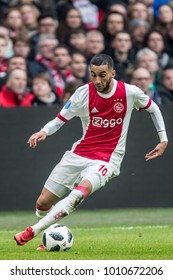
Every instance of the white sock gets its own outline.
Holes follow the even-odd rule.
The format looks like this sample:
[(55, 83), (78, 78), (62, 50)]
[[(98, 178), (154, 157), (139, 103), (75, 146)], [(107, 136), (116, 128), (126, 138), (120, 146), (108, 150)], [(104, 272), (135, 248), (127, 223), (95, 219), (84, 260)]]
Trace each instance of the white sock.
[(56, 204), (54, 206), (49, 212), (46, 216), (39, 220), (38, 223), (32, 226), (33, 231), (35, 236), (39, 234), (41, 231), (50, 226), (50, 225), (55, 223), (62, 218), (75, 210), (78, 205), (87, 197), (87, 193), (86, 188), (82, 187), (83, 186), (79, 186), (72, 190), (68, 196)]
[(53, 207), (53, 206), (46, 210), (41, 209), (43, 210), (37, 208), (37, 207), (36, 205), (36, 209), (35, 213), (36, 215), (39, 219), (44, 217)]

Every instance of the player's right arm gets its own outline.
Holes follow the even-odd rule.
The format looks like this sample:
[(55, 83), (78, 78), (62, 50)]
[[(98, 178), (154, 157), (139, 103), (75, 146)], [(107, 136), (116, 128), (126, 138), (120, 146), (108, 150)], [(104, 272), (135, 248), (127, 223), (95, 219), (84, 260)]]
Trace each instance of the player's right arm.
[[(60, 113), (58, 113), (56, 118), (46, 124), (39, 132), (35, 133), (29, 138), (28, 143), (31, 148), (35, 148), (37, 145), (39, 141), (43, 141), (45, 140), (47, 136), (49, 136), (53, 134), (63, 126), (63, 124), (67, 122), (75, 116), (79, 116), (81, 111), (82, 111), (82, 107), (85, 96), (87, 93), (88, 86), (83, 86), (77, 90), (65, 105), (62, 109)], [(83, 99), (81, 97), (84, 95)]]
[(28, 143), (31, 148), (35, 148), (37, 145), (39, 141), (41, 141), (45, 140), (47, 136), (46, 132), (43, 131), (39, 131), (41, 132), (34, 133), (29, 139), (27, 143)]
[(29, 139), (27, 143), (28, 143), (31, 148), (35, 148), (37, 145), (39, 141), (43, 141), (45, 140), (47, 136), (51, 135), (57, 131), (63, 124), (63, 123), (57, 116), (56, 118), (46, 124), (40, 131), (33, 134)]

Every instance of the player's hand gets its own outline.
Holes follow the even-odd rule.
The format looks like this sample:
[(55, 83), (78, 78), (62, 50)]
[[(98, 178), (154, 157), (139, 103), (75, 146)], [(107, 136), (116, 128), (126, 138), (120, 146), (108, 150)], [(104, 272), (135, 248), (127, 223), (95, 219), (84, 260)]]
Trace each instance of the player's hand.
[(168, 142), (166, 141), (159, 143), (154, 149), (145, 155), (145, 158), (147, 161), (158, 157), (163, 155), (164, 152), (168, 144)]
[(31, 148), (35, 148), (37, 145), (39, 141), (44, 141), (46, 139), (47, 135), (47, 133), (43, 131), (39, 131), (41, 132), (34, 133), (29, 139), (27, 143), (28, 143)]

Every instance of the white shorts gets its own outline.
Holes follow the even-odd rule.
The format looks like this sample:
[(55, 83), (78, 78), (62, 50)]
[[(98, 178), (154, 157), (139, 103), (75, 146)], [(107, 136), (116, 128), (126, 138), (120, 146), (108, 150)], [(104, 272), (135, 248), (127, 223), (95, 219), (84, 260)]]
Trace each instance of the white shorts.
[(85, 179), (89, 180), (92, 185), (92, 192), (96, 191), (102, 187), (112, 178), (119, 175), (120, 171), (120, 167), (122, 159), (121, 155), (117, 154), (117, 162), (112, 163), (108, 163), (100, 160), (92, 160), (78, 155), (68, 150), (64, 155), (59, 163), (55, 167), (52, 171), (50, 175), (45, 183), (45, 188), (46, 188), (60, 198), (64, 196), (78, 185), (80, 185), (80, 182)]

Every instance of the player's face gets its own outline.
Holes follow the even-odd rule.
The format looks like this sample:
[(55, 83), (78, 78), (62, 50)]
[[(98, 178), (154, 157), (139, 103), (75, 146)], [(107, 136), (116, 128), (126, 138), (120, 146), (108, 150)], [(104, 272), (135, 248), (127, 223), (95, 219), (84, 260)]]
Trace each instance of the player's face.
[(112, 80), (115, 76), (115, 70), (112, 70), (114, 69), (108, 67), (108, 65), (104, 65), (98, 66), (92, 64), (90, 68), (90, 78), (93, 83), (95, 87), (98, 92), (106, 94), (108, 93), (112, 90), (113, 84), (113, 80)]

